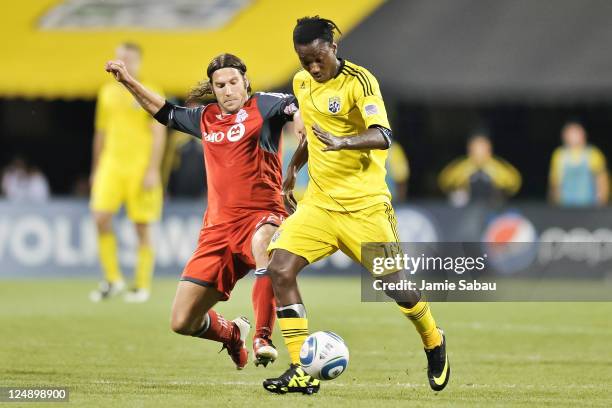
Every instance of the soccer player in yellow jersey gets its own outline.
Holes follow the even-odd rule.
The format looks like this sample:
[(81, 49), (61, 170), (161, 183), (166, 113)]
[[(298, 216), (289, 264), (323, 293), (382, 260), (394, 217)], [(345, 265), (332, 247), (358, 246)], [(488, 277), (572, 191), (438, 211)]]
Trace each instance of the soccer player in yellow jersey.
[[(99, 256), (105, 279), (90, 295), (91, 301), (98, 301), (119, 294), (125, 286), (118, 260), (116, 239), (112, 227), (112, 216), (125, 204), (128, 218), (134, 223), (138, 239), (138, 250), (133, 287), (125, 293), (124, 299), (129, 302), (143, 302), (149, 299), (154, 263), (154, 255), (151, 239), (150, 224), (160, 218), (162, 206), (162, 188), (159, 174), (165, 139), (165, 127), (154, 120), (134, 99), (132, 95), (117, 82), (113, 81), (103, 86), (99, 92), (96, 111), (91, 180), (92, 189), (90, 206), (97, 226)], [(125, 43), (117, 48), (117, 59), (124, 61), (130, 74), (137, 78), (141, 61), (141, 49), (137, 44)], [(150, 90), (157, 88), (147, 84)]]
[[(362, 259), (361, 246), (363, 242), (388, 242), (395, 243), (399, 240), (389, 191), (385, 181), (385, 163), (392, 136), (380, 90), (375, 77), (365, 68), (337, 57), (337, 45), (334, 41), (334, 32), (338, 29), (333, 22), (316, 16), (299, 19), (293, 33), (294, 48), (304, 69), (294, 76), (293, 85), (306, 129), (306, 143), (301, 143), (290, 164), (283, 188), (286, 196), (290, 197), (294, 174), (307, 160), (310, 179), (307, 190), (296, 211), (281, 225), (268, 248), (272, 253), (269, 269), (277, 302), (277, 317), (291, 360), (290, 368), (279, 377), (265, 380), (263, 385), (266, 390), (277, 393), (295, 392), (310, 393), (319, 391), (320, 383), (306, 374), (299, 365), (300, 348), (308, 334), (306, 311), (299, 292), (296, 280), (297, 274), (308, 264), (330, 255), (339, 249), (354, 260), (370, 269)], [(401, 312), (413, 322), (423, 341), (428, 362), (428, 376), (430, 385), (436, 392), (446, 387), (450, 373), (443, 332), (437, 328), (427, 302), (420, 299), (420, 293), (410, 292), (405, 300), (396, 299)], [(383, 281), (396, 275), (391, 274), (383, 277)]]

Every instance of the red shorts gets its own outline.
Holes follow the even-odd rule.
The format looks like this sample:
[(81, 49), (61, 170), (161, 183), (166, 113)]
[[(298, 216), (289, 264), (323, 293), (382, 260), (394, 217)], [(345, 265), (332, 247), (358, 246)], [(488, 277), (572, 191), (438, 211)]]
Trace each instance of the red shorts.
[(184, 281), (189, 281), (200, 285), (217, 289), (223, 296), (221, 300), (227, 300), (236, 282), (247, 274), (250, 270), (255, 268), (255, 263), (252, 253), (251, 243), (254, 233), (264, 224), (280, 225), (285, 218), (285, 214), (266, 211), (259, 211), (250, 213), (232, 223), (217, 225), (210, 227), (203, 227), (200, 232), (198, 246), (184, 268), (181, 278)]

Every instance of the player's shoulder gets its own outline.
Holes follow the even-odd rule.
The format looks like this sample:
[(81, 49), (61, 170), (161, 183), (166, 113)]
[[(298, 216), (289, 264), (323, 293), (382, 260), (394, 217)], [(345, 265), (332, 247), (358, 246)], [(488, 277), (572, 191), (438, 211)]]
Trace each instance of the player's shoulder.
[(342, 72), (346, 74), (351, 74), (351, 75), (364, 77), (370, 80), (377, 81), (374, 75), (369, 69), (365, 67), (348, 60), (344, 60), (343, 63)]
[(366, 68), (344, 59), (341, 70), (341, 74), (346, 76), (352, 89), (362, 91), (365, 96), (372, 95), (378, 92), (378, 82), (372, 73)]
[(294, 82), (299, 81), (303, 81), (308, 79), (310, 74), (306, 71), (306, 70), (302, 69), (295, 73), (293, 80)]

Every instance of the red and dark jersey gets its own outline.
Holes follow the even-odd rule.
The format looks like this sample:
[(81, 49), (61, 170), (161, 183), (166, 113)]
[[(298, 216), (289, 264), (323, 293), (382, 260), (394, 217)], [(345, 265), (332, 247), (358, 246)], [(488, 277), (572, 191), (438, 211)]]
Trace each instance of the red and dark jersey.
[(215, 103), (194, 108), (173, 107), (169, 115), (168, 126), (202, 139), (207, 178), (208, 194), (208, 205), (204, 222), (205, 227), (232, 222), (244, 215), (244, 211), (259, 211), (263, 210), (284, 213), (284, 207), (281, 195), (282, 174), (281, 155), (281, 132), (284, 124), (292, 118), (297, 109), (297, 102), (294, 96), (280, 93), (255, 93), (237, 113), (229, 115), (223, 115), (219, 105)]

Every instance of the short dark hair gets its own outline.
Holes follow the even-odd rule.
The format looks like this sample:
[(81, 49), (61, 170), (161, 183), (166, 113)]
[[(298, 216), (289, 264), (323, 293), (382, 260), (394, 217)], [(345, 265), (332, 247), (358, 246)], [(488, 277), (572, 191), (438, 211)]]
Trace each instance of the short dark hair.
[(574, 116), (576, 117), (571, 117), (566, 120), (563, 124), (562, 128), (565, 128), (571, 125), (576, 125), (581, 127), (584, 129), (585, 127), (584, 122), (580, 117)]
[(333, 44), (335, 32), (342, 34), (337, 25), (331, 20), (322, 18), (317, 15), (313, 17), (305, 17), (298, 19), (293, 32), (293, 37), (294, 45), (306, 45), (318, 39)]
[(483, 139), (487, 141), (491, 144), (492, 144), (492, 140), (490, 136), (490, 130), (485, 127), (481, 127), (474, 129), (470, 134), (467, 140), (468, 145), (478, 139)]

